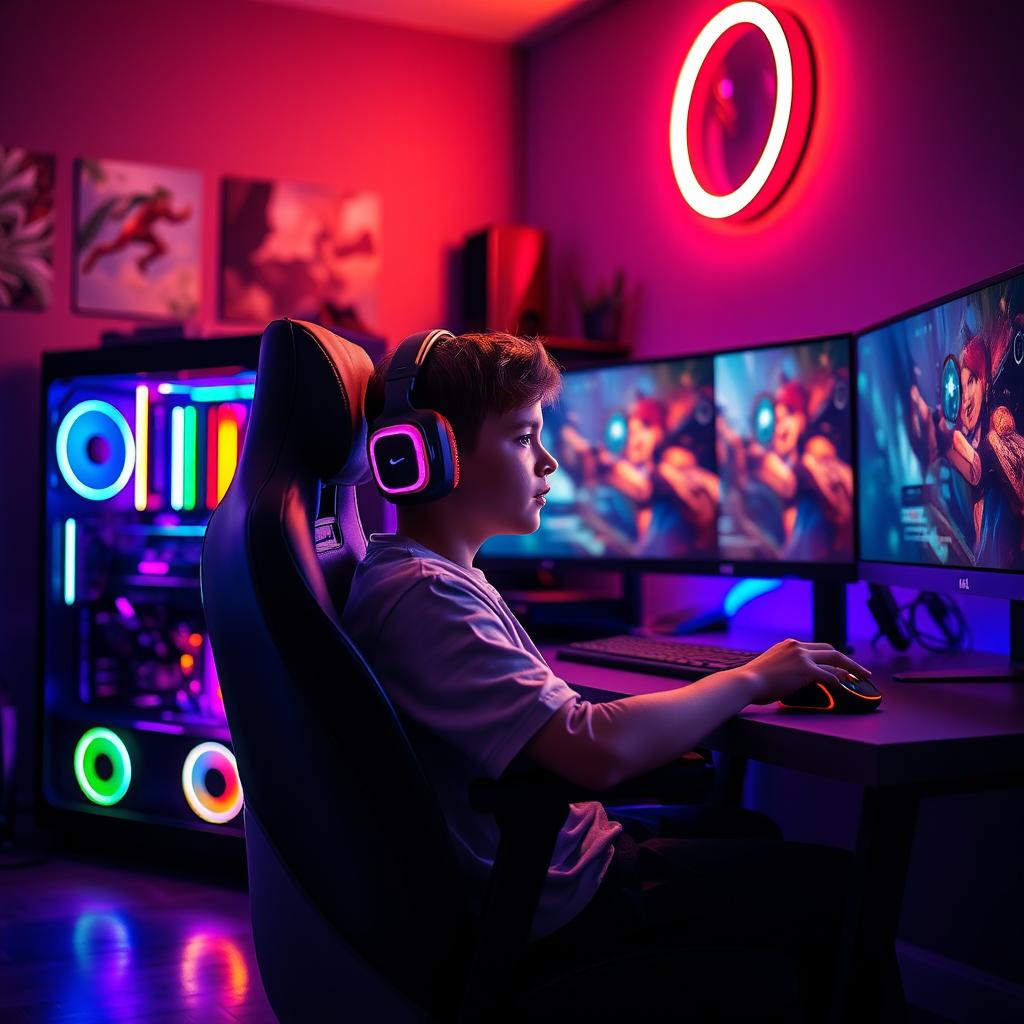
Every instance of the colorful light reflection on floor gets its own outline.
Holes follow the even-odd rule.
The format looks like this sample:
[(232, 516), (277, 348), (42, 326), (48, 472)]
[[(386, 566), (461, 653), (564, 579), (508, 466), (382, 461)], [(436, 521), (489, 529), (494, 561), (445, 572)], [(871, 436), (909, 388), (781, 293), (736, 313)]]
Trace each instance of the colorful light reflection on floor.
[(86, 1024), (125, 1024), (129, 1022), (245, 1022), (249, 1024), (271, 1024), (275, 1019), (262, 990), (250, 935), (248, 899), (243, 890), (62, 859), (2, 876), (0, 891), (0, 1020)]

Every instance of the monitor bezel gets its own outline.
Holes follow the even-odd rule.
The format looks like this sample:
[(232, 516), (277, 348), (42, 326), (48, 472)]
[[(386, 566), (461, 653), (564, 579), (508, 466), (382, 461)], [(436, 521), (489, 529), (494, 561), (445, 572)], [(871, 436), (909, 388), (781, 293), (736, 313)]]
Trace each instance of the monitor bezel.
[[(927, 591), (940, 590), (964, 595), (1016, 600), (1024, 599), (1024, 574), (1015, 570), (986, 567), (958, 567), (864, 558), (861, 550), (860, 509), (859, 489), (857, 489), (855, 524), (856, 578), (867, 582)], [(851, 366), (858, 361), (862, 339), (868, 335), (1019, 276), (1024, 276), (1024, 263), (1014, 268), (915, 307), (908, 311), (885, 319), (854, 332), (851, 355)], [(858, 448), (854, 454), (854, 463), (859, 471), (859, 427), (860, 395), (855, 381), (854, 390), (854, 407), (856, 414), (853, 436)]]
[[(477, 567), (489, 570), (523, 570), (535, 565), (545, 570), (570, 569), (591, 569), (596, 571), (674, 574), (732, 578), (767, 578), (796, 579), (814, 582), (856, 582), (858, 526), (858, 504), (855, 493), (853, 517), (854, 551), (848, 562), (768, 562), (722, 559), (591, 557), (520, 555), (481, 555), (473, 562)], [(817, 336), (650, 357), (589, 366), (574, 366), (563, 371), (566, 375), (701, 358), (715, 358), (736, 353), (844, 340), (848, 347), (851, 382), (850, 395), (851, 421), (851, 463), (856, 487), (857, 474), (856, 457), (855, 350), (852, 332), (841, 331)]]

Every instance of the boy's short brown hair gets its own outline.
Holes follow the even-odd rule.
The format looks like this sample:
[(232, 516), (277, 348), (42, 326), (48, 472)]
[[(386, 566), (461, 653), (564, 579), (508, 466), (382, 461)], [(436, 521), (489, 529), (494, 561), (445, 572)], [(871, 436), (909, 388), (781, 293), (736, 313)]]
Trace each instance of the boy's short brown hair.
[[(442, 339), (434, 345), (416, 382), (411, 398), (413, 406), (436, 410), (451, 423), (458, 446), (467, 453), (474, 448), (485, 416), (493, 414), (499, 415), (540, 402), (546, 406), (556, 399), (561, 387), (560, 367), (540, 340), (496, 332), (483, 334), (473, 333)], [(385, 379), (394, 351), (386, 354), (375, 368), (366, 392), (365, 414), (370, 426), (383, 410)]]

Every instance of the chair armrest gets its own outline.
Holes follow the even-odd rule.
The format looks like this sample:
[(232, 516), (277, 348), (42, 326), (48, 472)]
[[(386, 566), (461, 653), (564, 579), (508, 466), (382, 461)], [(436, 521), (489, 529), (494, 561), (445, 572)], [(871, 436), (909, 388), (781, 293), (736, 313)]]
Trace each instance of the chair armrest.
[(709, 758), (696, 751), (686, 754), (667, 765), (604, 789), (593, 789), (575, 784), (538, 768), (503, 776), (497, 780), (481, 779), (470, 786), (470, 803), (475, 810), (487, 813), (526, 811), (536, 808), (555, 805), (567, 807), (570, 803), (595, 800), (612, 805), (640, 799), (652, 799), (667, 803), (696, 803), (707, 797), (712, 789), (714, 770)]

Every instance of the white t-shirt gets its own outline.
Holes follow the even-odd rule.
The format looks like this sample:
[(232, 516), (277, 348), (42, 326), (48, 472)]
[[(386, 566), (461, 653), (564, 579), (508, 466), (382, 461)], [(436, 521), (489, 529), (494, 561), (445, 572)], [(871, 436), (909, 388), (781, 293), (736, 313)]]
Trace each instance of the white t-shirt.
[[(579, 694), (552, 672), (526, 632), (480, 569), (466, 569), (400, 535), (374, 534), (355, 576), (341, 621), (373, 669), (408, 728), (410, 739), (436, 792), (450, 832), (469, 896), (479, 910), (500, 837), (493, 815), (479, 814), (469, 806), (468, 784), (482, 777), (498, 778), (523, 747), (565, 702), (580, 700)], [(531, 932), (532, 939), (551, 933), (577, 915), (594, 895), (613, 855), (612, 842), (622, 826), (609, 820), (600, 802), (574, 803), (558, 838)]]

